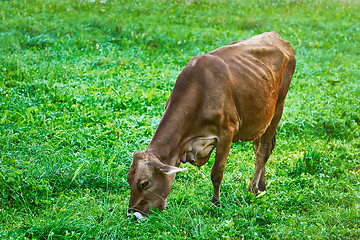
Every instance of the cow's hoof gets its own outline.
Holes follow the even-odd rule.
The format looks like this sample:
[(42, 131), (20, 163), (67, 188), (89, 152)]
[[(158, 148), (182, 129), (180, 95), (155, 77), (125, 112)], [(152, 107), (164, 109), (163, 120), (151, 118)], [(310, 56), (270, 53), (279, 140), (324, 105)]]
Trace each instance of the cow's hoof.
[(258, 198), (266, 194), (267, 191), (261, 191), (263, 192), (259, 192), (261, 193), (256, 196)]
[(262, 192), (267, 191), (266, 187), (266, 183), (263, 181), (259, 181), (259, 182), (258, 186), (251, 184), (250, 184), (248, 188), (248, 192), (254, 193), (256, 195), (259, 191)]
[(252, 193), (256, 195), (257, 194), (259, 189), (258, 188), (257, 186), (252, 186), (254, 185), (250, 184), (247, 191), (250, 193)]
[(222, 208), (220, 201), (216, 198), (213, 197), (211, 201), (216, 207)]

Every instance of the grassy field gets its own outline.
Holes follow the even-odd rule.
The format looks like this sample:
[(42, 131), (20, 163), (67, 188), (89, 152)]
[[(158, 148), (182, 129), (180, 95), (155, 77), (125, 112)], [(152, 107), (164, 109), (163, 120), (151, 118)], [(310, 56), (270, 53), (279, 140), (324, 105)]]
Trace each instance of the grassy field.
[[(42, 0), (34, 1), (2, 0), (0, 6), (0, 239), (360, 239), (360, 233), (360, 48), (359, 1), (265, 0), (245, 1), (216, 0), (158, 1), (126, 1)], [(268, 193), (258, 198), (246, 192), (254, 170), (254, 156), (251, 142), (233, 144), (222, 185), (222, 208), (216, 208), (210, 202), (212, 190), (210, 171), (213, 158), (201, 169), (187, 164), (188, 171), (178, 174), (169, 197), (167, 211), (152, 213), (146, 222), (136, 222), (125, 217), (130, 189), (125, 180), (133, 150), (144, 150), (152, 138), (177, 76), (192, 56), (203, 54), (228, 43), (274, 29), (293, 45), (296, 52), (297, 66), (287, 98), (283, 117), (278, 129), (277, 145), (268, 163), (267, 173)]]

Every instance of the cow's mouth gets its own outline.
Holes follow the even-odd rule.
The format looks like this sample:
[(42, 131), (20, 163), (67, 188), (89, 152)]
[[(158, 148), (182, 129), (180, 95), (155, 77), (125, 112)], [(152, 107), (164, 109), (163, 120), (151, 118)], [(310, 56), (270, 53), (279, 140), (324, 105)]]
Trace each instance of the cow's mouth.
[(147, 219), (146, 215), (138, 211), (134, 211), (133, 209), (130, 209), (127, 214), (127, 217), (130, 218), (135, 218), (133, 219), (143, 221), (147, 220)]

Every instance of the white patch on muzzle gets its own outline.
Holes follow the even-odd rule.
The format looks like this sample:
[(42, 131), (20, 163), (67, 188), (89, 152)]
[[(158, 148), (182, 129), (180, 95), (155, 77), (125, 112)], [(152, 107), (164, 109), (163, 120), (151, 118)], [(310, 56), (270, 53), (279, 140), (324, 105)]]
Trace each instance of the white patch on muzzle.
[(133, 214), (134, 217), (135, 215), (136, 220), (144, 221), (147, 220), (147, 217), (146, 217), (139, 212), (135, 212), (129, 213), (128, 211), (127, 216), (129, 218), (131, 218)]

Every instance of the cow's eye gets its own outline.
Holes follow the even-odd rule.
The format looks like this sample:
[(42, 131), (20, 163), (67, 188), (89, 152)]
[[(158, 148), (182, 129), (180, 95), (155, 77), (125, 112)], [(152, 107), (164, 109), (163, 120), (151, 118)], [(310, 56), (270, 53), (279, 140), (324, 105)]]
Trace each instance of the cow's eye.
[(144, 189), (142, 190), (149, 188), (150, 184), (151, 183), (147, 180), (142, 180), (144, 181), (141, 181), (139, 185), (141, 189)]

